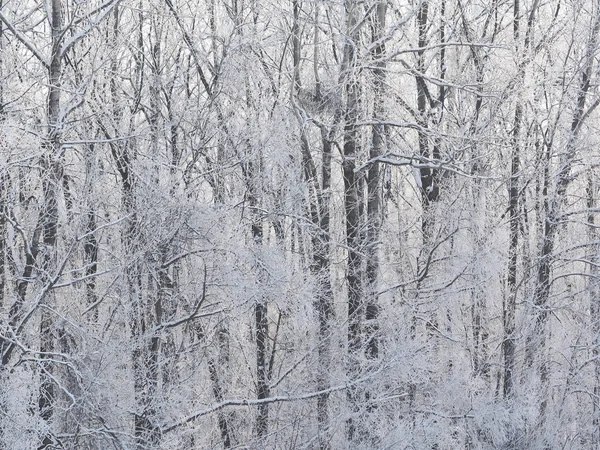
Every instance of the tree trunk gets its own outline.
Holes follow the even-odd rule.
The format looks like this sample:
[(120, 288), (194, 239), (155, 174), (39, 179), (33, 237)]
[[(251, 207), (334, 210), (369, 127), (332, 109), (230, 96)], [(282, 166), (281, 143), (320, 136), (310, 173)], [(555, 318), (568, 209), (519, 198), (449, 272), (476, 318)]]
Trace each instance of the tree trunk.
[[(428, 131), (427, 132), (428, 125), (429, 105), (431, 102), (431, 97), (425, 81), (425, 57), (423, 48), (428, 44), (427, 34), (429, 5), (427, 0), (421, 2), (417, 15), (418, 35), (418, 48), (422, 50), (417, 51), (417, 72), (416, 76), (417, 98), (417, 109), (418, 115), (417, 122), (419, 126), (418, 136), (419, 150), (420, 156), (427, 159), (431, 157), (435, 158), (440, 155), (431, 154), (430, 149)], [(424, 247), (431, 244), (432, 231), (431, 226), (430, 208), (439, 197), (438, 174), (438, 170), (425, 167), (420, 169), (420, 178), (423, 210), (422, 227)]]
[[(333, 316), (333, 292), (331, 284), (330, 264), (329, 193), (331, 186), (331, 151), (332, 145), (329, 134), (324, 127), (321, 127), (322, 151), (322, 162), (321, 185), (318, 179), (317, 170), (311, 154), (304, 121), (301, 114), (296, 111), (299, 126), (302, 161), (302, 177), (309, 191), (309, 213), (311, 221), (317, 231), (312, 234), (312, 256), (309, 269), (318, 282), (314, 306), (318, 317), (318, 340), (317, 344), (318, 354), (317, 387), (318, 391), (324, 391), (330, 387), (329, 374), (331, 359), (330, 351), (331, 345), (331, 320)], [(292, 0), (293, 16), (294, 20), (292, 28), (293, 88), (292, 94), (297, 102), (301, 87), (300, 72), (300, 61), (301, 39), (299, 16), (300, 7), (297, 0)], [(329, 450), (331, 437), (329, 419), (329, 394), (323, 393), (317, 397), (317, 420), (320, 450)], [(314, 60), (314, 72), (317, 82), (315, 100), (319, 103), (320, 91), (318, 77), (318, 60)], [(316, 22), (314, 39), (318, 43), (318, 27)], [(315, 43), (314, 56), (318, 59), (318, 51)], [(318, 9), (316, 5), (315, 20), (318, 23)]]
[[(378, 284), (379, 258), (378, 254), (379, 244), (379, 236), (382, 222), (381, 176), (379, 163), (376, 162), (369, 167), (367, 175), (367, 242), (365, 246), (367, 258), (366, 265), (366, 293), (367, 293), (365, 338), (367, 339), (366, 348), (366, 356), (370, 359), (377, 359), (379, 355), (378, 318)], [(372, 42), (376, 44), (371, 54), (376, 63), (376, 68), (373, 72), (374, 118), (375, 124), (372, 129), (371, 145), (369, 157), (375, 159), (383, 154), (385, 134), (384, 125), (376, 122), (385, 120), (385, 108), (384, 104), (385, 86), (385, 62), (383, 61), (385, 52), (385, 43), (381, 40), (385, 27), (387, 6), (386, 2), (378, 2), (372, 26)]]
[[(0, 173), (0, 310), (5, 306), (5, 287), (6, 281), (5, 274), (7, 250), (6, 236), (6, 211), (7, 205), (6, 205), (8, 185), (8, 177), (6, 171), (2, 170)], [(3, 58), (4, 46), (4, 24), (0, 20), (0, 80), (4, 78), (4, 62)], [(5, 118), (4, 89), (4, 82), (0, 81), (0, 126), (4, 124)], [(4, 1), (0, 0), (0, 11)], [(1, 443), (1, 436), (2, 430), (0, 426), (0, 445)]]
[(516, 287), (519, 221), (519, 210), (518, 205), (519, 191), (518, 187), (519, 179), (519, 156), (520, 150), (519, 139), (522, 114), (522, 107), (520, 101), (515, 111), (513, 134), (511, 165), (511, 173), (509, 183), (509, 224), (510, 228), (509, 237), (509, 249), (505, 300), (503, 317), (504, 331), (504, 339), (502, 343), (502, 347), (504, 358), (504, 373), (503, 392), (504, 398), (512, 398), (514, 390), (515, 346)]
[[(61, 0), (52, 0), (51, 5), (52, 52), (49, 70), (48, 119), (48, 132), (42, 164), (45, 175), (43, 183), (44, 210), (43, 214), (42, 227), (44, 250), (44, 259), (42, 265), (42, 276), (45, 285), (50, 283), (51, 273), (55, 270), (56, 256), (56, 247), (58, 220), (58, 189), (61, 177), (59, 171), (61, 143), (60, 104), (61, 81), (62, 71), (61, 46), (63, 30), (62, 23), (62, 9)], [(41, 418), (46, 422), (50, 422), (54, 416), (56, 405), (56, 387), (54, 383), (52, 363), (45, 359), (51, 359), (56, 345), (56, 325), (54, 321), (53, 314), (48, 308), (43, 308), (41, 312), (40, 333), (40, 356), (41, 382), (38, 405)], [(55, 440), (50, 432), (43, 436), (39, 449), (45, 449), (55, 444)], [(55, 307), (54, 293), (50, 291), (47, 295), (45, 304), (51, 308)]]
[[(84, 272), (85, 278), (85, 292), (87, 307), (92, 309), (87, 312), (91, 315), (88, 321), (92, 324), (98, 323), (98, 309), (95, 305), (98, 299), (96, 291), (96, 276), (98, 268), (98, 242), (95, 233), (97, 225), (95, 206), (91, 200), (87, 205), (85, 235), (84, 244), (84, 256), (83, 260), (85, 269)], [(86, 191), (88, 196), (93, 196), (94, 186), (96, 179), (95, 147), (93, 143), (85, 146), (86, 182)]]
[[(581, 128), (586, 117), (585, 108), (587, 94), (589, 90), (594, 67), (594, 56), (597, 51), (600, 26), (600, 13), (598, 10), (593, 20), (593, 24), (586, 50), (584, 64), (571, 123), (570, 132), (565, 151), (560, 157), (559, 166), (552, 185), (550, 180), (546, 181), (548, 187), (552, 186), (552, 191), (545, 194), (543, 201), (543, 210), (545, 214), (540, 254), (537, 269), (537, 274), (533, 300), (535, 310), (533, 314), (534, 325), (533, 330), (528, 337), (526, 351), (526, 361), (529, 366), (533, 365), (535, 354), (545, 355), (546, 333), (545, 327), (551, 309), (548, 303), (552, 279), (551, 270), (554, 259), (554, 251), (561, 218), (562, 208), (571, 176), (571, 169), (576, 156), (578, 139)], [(549, 372), (548, 361), (542, 359), (538, 367), (541, 384), (540, 393), (540, 422), (544, 422), (547, 405), (547, 393), (549, 381)]]
[[(346, 98), (346, 107), (344, 113), (344, 127), (343, 160), (342, 164), (344, 185), (344, 205), (346, 228), (346, 241), (348, 257), (346, 279), (348, 294), (348, 364), (347, 369), (349, 381), (353, 381), (359, 376), (361, 368), (360, 355), (363, 350), (363, 343), (361, 329), (363, 309), (362, 264), (360, 241), (360, 211), (359, 184), (355, 171), (359, 145), (358, 138), (357, 120), (360, 92), (358, 77), (356, 71), (356, 47), (359, 41), (358, 16), (358, 4), (353, 0), (345, 0), (347, 39), (344, 46), (344, 59), (347, 63), (346, 68), (347, 72), (345, 88)], [(360, 410), (361, 402), (359, 390), (355, 385), (347, 389), (347, 396), (351, 409), (351, 416), (347, 422), (347, 437), (349, 442), (354, 442), (361, 437), (357, 431), (357, 425), (361, 422), (354, 419)]]
[(588, 239), (590, 246), (588, 251), (589, 269), (589, 279), (588, 284), (590, 307), (591, 340), (590, 344), (591, 352), (591, 358), (594, 362), (593, 398), (592, 396), (593, 410), (591, 448), (595, 449), (599, 447), (600, 443), (600, 324), (600, 246), (598, 242), (599, 235), (594, 213), (592, 211), (598, 207), (597, 203), (598, 185), (596, 181), (598, 176), (595, 170), (591, 169), (588, 176), (587, 197), (587, 206), (589, 211), (587, 220), (588, 226)]
[[(254, 322), (256, 341), (256, 379), (257, 399), (261, 400), (269, 397), (270, 393), (269, 383), (268, 350), (269, 337), (268, 314), (268, 299), (259, 291), (254, 308)], [(254, 246), (258, 252), (262, 252), (263, 238), (263, 224), (260, 213), (256, 211), (258, 204), (258, 186), (261, 169), (261, 158), (254, 155), (249, 143), (245, 173), (248, 189), (247, 199), (252, 219), (251, 228), (251, 234)], [(255, 435), (261, 443), (266, 437), (268, 432), (269, 410), (269, 403), (263, 403), (258, 405), (257, 417), (254, 426)], [(265, 283), (266, 276), (260, 262), (257, 265), (259, 284)], [(259, 261), (262, 257), (258, 255)]]
[[(508, 256), (508, 262), (503, 315), (504, 339), (502, 343), (502, 348), (504, 359), (504, 366), (503, 395), (506, 400), (514, 398), (516, 361), (516, 318), (517, 290), (517, 274), (519, 231), (521, 227), (520, 210), (519, 206), (520, 200), (519, 179), (521, 154), (522, 150), (521, 133), (524, 118), (523, 99), (522, 93), (518, 92), (516, 101), (511, 140), (511, 165), (508, 189), (509, 239)], [(527, 59), (538, 2), (534, 2), (528, 16), (527, 26), (524, 39), (522, 43), (520, 39), (521, 17), (521, 9), (520, 0), (514, 0), (513, 9), (513, 38), (516, 51), (520, 56), (515, 86), (522, 86), (525, 80), (527, 65)]]

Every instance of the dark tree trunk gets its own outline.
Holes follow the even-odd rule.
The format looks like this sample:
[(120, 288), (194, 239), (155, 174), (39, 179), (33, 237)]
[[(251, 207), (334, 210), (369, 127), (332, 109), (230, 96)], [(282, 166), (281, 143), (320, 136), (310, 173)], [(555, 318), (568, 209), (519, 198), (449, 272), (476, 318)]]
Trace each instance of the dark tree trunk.
[[(94, 306), (98, 299), (96, 291), (96, 276), (98, 268), (98, 242), (95, 233), (97, 225), (96, 213), (91, 201), (87, 206), (85, 235), (84, 244), (84, 265), (85, 269), (84, 274), (86, 276), (85, 283), (86, 302), (88, 308), (93, 308), (89, 311), (90, 317), (89, 321), (93, 324), (96, 324), (98, 320), (98, 308)], [(86, 147), (86, 182), (87, 192), (90, 197), (93, 193), (93, 187), (95, 182), (96, 166), (94, 162), (95, 158), (94, 154), (95, 148), (93, 144)]]
[[(5, 288), (6, 282), (5, 273), (7, 253), (6, 232), (6, 222), (7, 207), (6, 203), (8, 188), (8, 176), (5, 169), (0, 172), (0, 310), (5, 306)], [(0, 80), (4, 78), (4, 59), (3, 55), (4, 49), (4, 24), (0, 20)], [(4, 82), (0, 81), (0, 126), (4, 123), (5, 119), (4, 88)], [(0, 0), (0, 11), (4, 1)], [(0, 426), (0, 440), (2, 431)]]
[[(426, 159), (440, 157), (436, 154), (432, 154), (430, 150), (429, 138), (427, 129), (428, 125), (429, 106), (432, 101), (425, 79), (425, 57), (423, 48), (428, 44), (427, 32), (428, 28), (428, 18), (429, 8), (428, 1), (424, 0), (420, 6), (417, 15), (418, 37), (418, 48), (422, 50), (417, 51), (417, 72), (416, 76), (417, 98), (417, 109), (418, 115), (417, 122), (419, 126), (418, 136), (419, 150), (420, 156)], [(420, 169), (420, 176), (423, 211), (422, 225), (423, 239), (426, 245), (430, 243), (432, 230), (431, 229), (430, 207), (436, 202), (439, 196), (438, 173), (437, 169), (424, 167)]]
[[(269, 350), (268, 299), (259, 291), (254, 308), (254, 322), (256, 341), (256, 377), (257, 399), (266, 399), (270, 396), (269, 379), (269, 366), (268, 362)], [(248, 187), (247, 199), (252, 218), (251, 229), (252, 240), (259, 252), (263, 242), (263, 221), (256, 209), (259, 201), (258, 194), (258, 187), (261, 171), (261, 157), (253, 154), (251, 147), (248, 144), (248, 160), (245, 164), (245, 174)], [(256, 437), (262, 441), (268, 434), (269, 406), (266, 402), (258, 405), (257, 417), (254, 425)], [(258, 267), (259, 284), (265, 282), (266, 275), (261, 267)]]
[[(365, 315), (366, 325), (365, 329), (366, 347), (366, 356), (370, 359), (377, 359), (379, 355), (378, 318), (379, 307), (378, 302), (377, 286), (379, 266), (379, 236), (382, 223), (382, 204), (380, 163), (374, 163), (368, 168), (367, 179), (367, 242), (365, 246), (367, 255), (366, 268), (366, 285), (367, 301)], [(372, 27), (372, 42), (376, 44), (372, 52), (372, 56), (376, 63), (377, 68), (373, 70), (374, 120), (375, 124), (372, 129), (371, 144), (369, 158), (374, 159), (383, 154), (385, 134), (384, 125), (376, 122), (385, 120), (384, 96), (385, 92), (385, 63), (383, 62), (385, 50), (385, 43), (381, 40), (385, 26), (387, 3), (379, 2), (375, 11)]]
[(577, 151), (577, 143), (583, 122), (586, 118), (585, 111), (585, 105), (593, 74), (595, 55), (598, 45), (598, 34), (600, 30), (600, 12), (596, 12), (594, 22), (586, 49), (584, 64), (571, 123), (569, 139), (566, 144), (565, 152), (561, 155), (558, 170), (553, 180), (546, 179), (542, 205), (545, 216), (541, 242), (541, 248), (537, 270), (536, 283), (533, 298), (535, 309), (533, 316), (534, 324), (533, 330), (528, 337), (526, 349), (526, 360), (529, 367), (533, 365), (536, 354), (543, 355), (538, 367), (541, 384), (540, 423), (544, 422), (546, 412), (548, 395), (549, 373), (548, 361), (544, 359), (546, 339), (546, 324), (550, 310), (548, 302), (552, 280), (551, 272), (554, 259), (554, 250), (561, 220), (562, 208), (571, 176), (571, 170)]
[[(502, 345), (504, 360), (503, 394), (505, 398), (511, 398), (514, 391), (515, 349), (515, 330), (517, 271), (517, 266), (519, 223), (519, 185), (520, 153), (521, 149), (520, 138), (523, 113), (522, 96), (518, 93), (513, 123), (511, 154), (508, 207), (509, 219), (509, 249), (505, 297), (503, 314), (504, 338)], [(520, 7), (519, 0), (515, 0), (514, 4), (513, 33), (516, 47), (519, 48)], [(520, 67), (518, 76), (522, 83), (524, 76), (524, 67)]]
[[(49, 284), (55, 267), (56, 259), (56, 246), (58, 222), (58, 188), (61, 182), (59, 154), (61, 148), (60, 137), (61, 130), (60, 117), (60, 102), (62, 67), (62, 61), (60, 52), (63, 32), (61, 0), (52, 0), (51, 7), (52, 52), (49, 70), (48, 119), (48, 135), (44, 147), (44, 155), (42, 161), (42, 167), (45, 173), (42, 184), (44, 203), (42, 222), (42, 239), (44, 246), (44, 256), (42, 266), (42, 278), (45, 284)], [(50, 361), (56, 345), (56, 326), (53, 315), (46, 307), (41, 310), (40, 335), (40, 370), (41, 382), (38, 405), (41, 418), (46, 422), (50, 422), (54, 416), (57, 396), (56, 387), (52, 379), (54, 370)], [(42, 442), (39, 448), (44, 450), (55, 444), (55, 440), (50, 432), (42, 437)], [(55, 306), (54, 293), (48, 292), (45, 303), (51, 308)]]
[(600, 445), (600, 329), (600, 245), (598, 245), (599, 234), (593, 210), (598, 207), (597, 203), (598, 187), (597, 179), (598, 175), (594, 169), (591, 169), (588, 176), (587, 197), (587, 206), (589, 211), (587, 220), (588, 226), (588, 241), (591, 243), (588, 251), (589, 269), (589, 279), (588, 283), (590, 307), (590, 314), (591, 334), (592, 338), (590, 343), (592, 359), (594, 362), (593, 399), (593, 425), (591, 443), (594, 449)]
[[(325, 127), (321, 126), (322, 156), (321, 179), (320, 185), (316, 167), (312, 157), (304, 122), (300, 113), (295, 111), (299, 124), (302, 161), (302, 177), (309, 191), (309, 211), (310, 219), (316, 230), (311, 237), (312, 253), (310, 269), (317, 281), (315, 308), (318, 318), (318, 352), (317, 389), (322, 392), (330, 387), (329, 374), (331, 359), (331, 322), (334, 312), (330, 268), (330, 222), (329, 203), (331, 184), (331, 160), (332, 144), (330, 135), (339, 120), (340, 114), (336, 112), (332, 128), (329, 133)], [(329, 412), (329, 394), (323, 393), (317, 397), (317, 419), (319, 434), (319, 446), (321, 450), (328, 450), (331, 446), (331, 438)], [(297, 0), (292, 1), (294, 20), (292, 30), (292, 54), (294, 66), (294, 79), (293, 84), (296, 101), (301, 87), (300, 72), (300, 58), (301, 40), (299, 20), (299, 5)], [(314, 60), (314, 71), (317, 82), (315, 100), (320, 102), (320, 91), (317, 65), (318, 61)], [(318, 42), (318, 27), (316, 23), (314, 40)], [(318, 51), (315, 46), (314, 55), (318, 59)], [(318, 21), (318, 11), (315, 11), (315, 21)]]
[[(360, 92), (358, 76), (356, 72), (356, 47), (359, 41), (358, 18), (358, 4), (352, 0), (347, 0), (345, 4), (346, 14), (346, 29), (349, 33), (344, 46), (344, 56), (346, 75), (345, 91), (346, 97), (346, 105), (344, 113), (344, 127), (343, 160), (342, 165), (344, 185), (344, 205), (346, 228), (346, 241), (348, 257), (346, 278), (348, 302), (348, 380), (353, 381), (359, 376), (361, 368), (360, 355), (363, 350), (363, 342), (361, 330), (363, 309), (362, 268), (360, 233), (360, 212), (361, 204), (359, 196), (359, 180), (355, 171), (359, 147), (357, 121)], [(362, 401), (357, 386), (352, 386), (347, 391), (347, 396), (353, 417), (360, 411)], [(347, 437), (349, 442), (353, 442), (358, 438), (357, 427), (358, 421), (350, 417), (347, 422)]]

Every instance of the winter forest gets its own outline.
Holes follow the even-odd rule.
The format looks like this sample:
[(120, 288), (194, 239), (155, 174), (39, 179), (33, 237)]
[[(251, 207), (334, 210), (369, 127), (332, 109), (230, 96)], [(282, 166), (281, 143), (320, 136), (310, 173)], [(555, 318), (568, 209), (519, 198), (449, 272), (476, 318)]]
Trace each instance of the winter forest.
[(600, 3), (591, 0), (0, 0), (0, 449), (56, 449), (276, 449), (523, 450), (600, 448), (600, 95)]

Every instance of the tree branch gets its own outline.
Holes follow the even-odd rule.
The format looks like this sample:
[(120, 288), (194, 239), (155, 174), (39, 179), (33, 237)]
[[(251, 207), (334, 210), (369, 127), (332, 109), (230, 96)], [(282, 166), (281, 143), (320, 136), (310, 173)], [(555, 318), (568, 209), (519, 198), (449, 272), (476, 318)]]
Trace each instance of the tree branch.
[(197, 419), (215, 412), (230, 406), (256, 406), (264, 404), (290, 402), (306, 400), (318, 397), (322, 395), (345, 390), (353, 386), (366, 382), (382, 371), (382, 367), (377, 370), (360, 379), (319, 391), (293, 396), (277, 396), (260, 399), (232, 399), (226, 400), (206, 409), (200, 410), (172, 424), (161, 427), (163, 435), (170, 432)]
[(46, 69), (50, 69), (50, 64), (44, 57), (23, 34), (16, 29), (0, 11), (0, 19), (21, 43), (42, 63)]

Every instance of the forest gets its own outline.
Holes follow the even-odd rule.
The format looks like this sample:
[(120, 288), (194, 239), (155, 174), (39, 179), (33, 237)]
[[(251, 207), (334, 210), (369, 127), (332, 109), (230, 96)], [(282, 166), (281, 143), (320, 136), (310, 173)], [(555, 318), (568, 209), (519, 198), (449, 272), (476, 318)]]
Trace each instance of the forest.
[(0, 448), (10, 450), (296, 449), (503, 450), (600, 449), (600, 2), (587, 0), (0, 0)]

